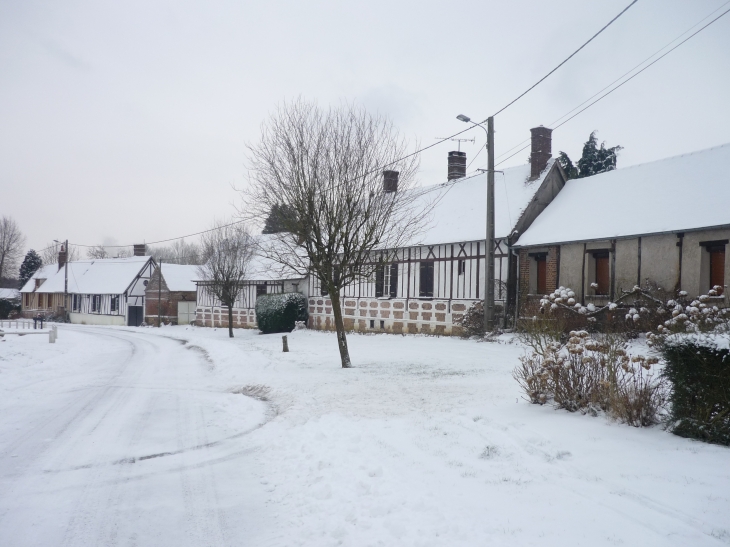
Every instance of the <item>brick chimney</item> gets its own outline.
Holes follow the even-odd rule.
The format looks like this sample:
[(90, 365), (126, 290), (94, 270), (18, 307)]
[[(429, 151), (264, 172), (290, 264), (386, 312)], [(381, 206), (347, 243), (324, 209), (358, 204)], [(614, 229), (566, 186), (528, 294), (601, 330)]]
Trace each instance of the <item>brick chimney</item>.
[(462, 178), (466, 176), (466, 152), (452, 151), (448, 153), (448, 175), (447, 179), (450, 180)]
[(62, 244), (59, 252), (58, 255), (58, 268), (59, 270), (64, 267), (66, 263), (68, 258), (68, 254), (63, 245)]
[(398, 187), (399, 173), (398, 171), (387, 170), (383, 172), (383, 189), (385, 193), (392, 193), (397, 192)]
[(537, 179), (546, 166), (551, 156), (551, 137), (552, 129), (541, 126), (531, 129), (531, 152), (530, 156), (531, 170), (530, 180)]
[(133, 247), (133, 252), (134, 256), (146, 256), (146, 244), (135, 244)]

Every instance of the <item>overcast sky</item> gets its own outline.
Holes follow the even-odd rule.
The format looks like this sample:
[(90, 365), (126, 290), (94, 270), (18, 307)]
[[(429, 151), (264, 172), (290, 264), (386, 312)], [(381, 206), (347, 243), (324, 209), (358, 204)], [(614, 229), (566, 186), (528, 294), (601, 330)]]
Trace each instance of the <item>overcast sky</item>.
[[(215, 219), (230, 216), (238, 196), (231, 186), (245, 184), (246, 142), (256, 142), (260, 125), (278, 102), (300, 96), (328, 105), (353, 100), (391, 117), (405, 134), (423, 146), (466, 127), (456, 117), (457, 113), (482, 120), (534, 83), (624, 8), (630, 0), (472, 1), (455, 2), (372, 0), (365, 2), (129, 1), (125, 2), (2, 0), (0, 4), (0, 215), (12, 215), (36, 250), (56, 238), (84, 244), (149, 242), (203, 230)], [(607, 145), (623, 145), (618, 168), (729, 142), (730, 13), (651, 68), (553, 134), (553, 153), (563, 149), (576, 160), (589, 133), (595, 129)], [(606, 31), (536, 89), (495, 119), (497, 155), (528, 138), (530, 127), (549, 124), (721, 6), (726, 0), (640, 0)], [(427, 185), (445, 180), (447, 152), (456, 146), (448, 142), (422, 154), (420, 184)], [(476, 143), (461, 146), (471, 160), (484, 143), (484, 132), (476, 129)], [(526, 162), (528, 150), (503, 163), (503, 167)], [(487, 163), (483, 152), (470, 169)]]

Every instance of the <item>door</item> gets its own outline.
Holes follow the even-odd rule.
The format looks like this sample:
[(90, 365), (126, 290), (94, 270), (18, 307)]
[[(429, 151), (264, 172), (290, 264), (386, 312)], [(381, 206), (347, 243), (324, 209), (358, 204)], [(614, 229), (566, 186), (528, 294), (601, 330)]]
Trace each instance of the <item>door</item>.
[(717, 291), (718, 296), (723, 294), (725, 282), (725, 245), (708, 248), (710, 255), (710, 288), (717, 286), (721, 287)]
[(595, 282), (597, 286), (595, 290), (595, 295), (608, 295), (609, 293), (610, 278), (609, 261), (609, 257), (607, 253), (605, 254), (595, 254), (595, 273), (596, 271)]
[(140, 326), (144, 319), (144, 310), (143, 306), (128, 306), (128, 326)]
[(192, 323), (196, 318), (196, 302), (184, 301), (179, 301), (178, 304), (178, 325), (186, 325)]
[(536, 258), (536, 294), (541, 295), (545, 295), (547, 292), (547, 278), (546, 257), (542, 256)]

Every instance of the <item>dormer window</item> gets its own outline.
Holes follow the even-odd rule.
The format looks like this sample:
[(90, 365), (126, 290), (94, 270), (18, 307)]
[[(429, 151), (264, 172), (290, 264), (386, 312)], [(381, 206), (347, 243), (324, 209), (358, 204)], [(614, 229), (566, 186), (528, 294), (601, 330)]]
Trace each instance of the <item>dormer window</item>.
[(36, 278), (35, 281), (35, 289), (37, 289), (42, 285), (45, 280), (46, 279)]

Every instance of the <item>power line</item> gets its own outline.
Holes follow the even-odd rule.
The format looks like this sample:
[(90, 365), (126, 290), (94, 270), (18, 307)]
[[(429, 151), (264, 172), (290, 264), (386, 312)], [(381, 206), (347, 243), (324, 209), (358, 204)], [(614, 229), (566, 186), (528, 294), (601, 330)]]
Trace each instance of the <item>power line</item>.
[[(686, 38), (642, 68), (638, 71), (603, 95), (554, 127), (554, 131), (580, 114), (606, 97), (640, 74), (645, 70), (663, 58), (730, 12), (730, 8), (716, 17)], [(610, 87), (663, 50), (709, 17), (730, 2), (730, 0), (717, 9), (674, 39), (618, 78), (550, 124), (551, 125), (567, 116)], [(499, 165), (528, 148), (529, 143), (500, 161), (495, 165)], [(500, 157), (526, 142), (531, 139), (528, 139), (513, 147), (504, 152)], [(479, 155), (477, 154), (474, 159)]]
[[(492, 118), (505, 110), (524, 96), (550, 76), (586, 46), (611, 25), (639, 0), (634, 0), (587, 41), (559, 64), (524, 92), (511, 101), (492, 115)], [(486, 123), (486, 119), (480, 123)]]

